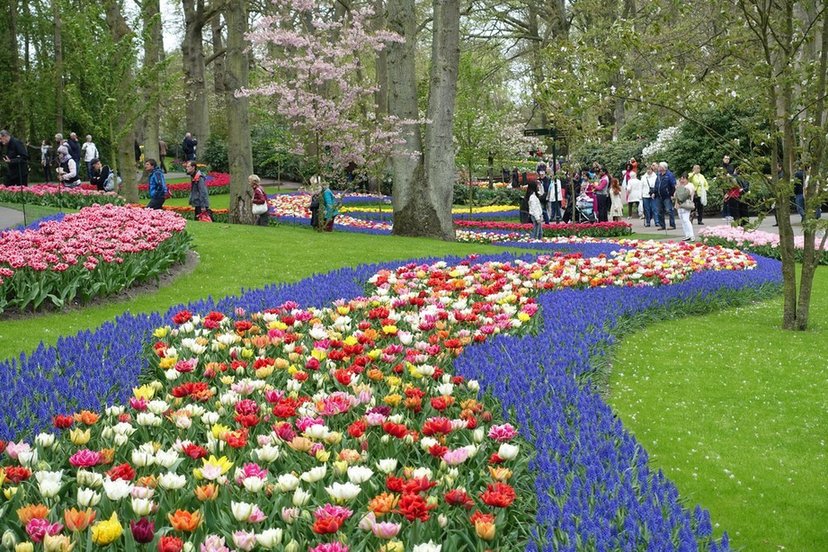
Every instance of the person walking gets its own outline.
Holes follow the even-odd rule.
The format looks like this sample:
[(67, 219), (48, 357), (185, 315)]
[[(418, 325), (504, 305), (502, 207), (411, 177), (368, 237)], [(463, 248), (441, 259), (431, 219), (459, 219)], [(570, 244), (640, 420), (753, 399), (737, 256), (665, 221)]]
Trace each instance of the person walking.
[(86, 135), (86, 140), (81, 147), (81, 151), (86, 168), (87, 173), (87, 178), (91, 178), (92, 172), (92, 161), (99, 158), (99, 153), (97, 148), (92, 139), (92, 135)]
[(259, 176), (255, 174), (251, 174), (248, 178), (253, 194), (251, 202), (251, 210), (256, 219), (255, 224), (259, 226), (268, 226), (269, 220), (269, 210), (267, 202), (267, 197), (261, 185), (261, 180)]
[(628, 218), (632, 218), (639, 215), (642, 210), (640, 203), (642, 199), (642, 183), (635, 171), (630, 171), (627, 180), (626, 191), (627, 197), (626, 197), (628, 209)]
[(41, 165), (43, 169), (46, 184), (50, 184), (53, 177), (52, 167), (53, 159), (53, 154), (51, 145), (49, 144), (47, 140), (43, 140), (40, 148), (41, 154)]
[(27, 149), (19, 139), (12, 137), (6, 129), (0, 131), (0, 143), (4, 146), (5, 150), (3, 161), (7, 164), (6, 183), (7, 186), (28, 186), (28, 176), (29, 168), (28, 164), (29, 156)]
[(326, 181), (321, 184), (323, 189), (322, 194), (324, 213), (324, 217), (323, 230), (330, 233), (333, 229), (335, 217), (339, 214), (336, 205), (336, 201), (333, 193), (330, 189), (329, 185)]
[(81, 159), (81, 145), (77, 136), (76, 132), (71, 132), (67, 143), (69, 154), (75, 162), (79, 170)]
[(159, 160), (161, 168), (163, 173), (167, 174), (167, 169), (165, 165), (165, 158), (167, 155), (167, 143), (163, 140), (159, 139), (158, 145), (159, 151)]
[(709, 188), (709, 185), (705, 177), (700, 173), (700, 165), (697, 164), (693, 166), (688, 182), (693, 185), (694, 193), (694, 202), (697, 221), (698, 225), (704, 225), (703, 220), (703, 212), (704, 208), (707, 204), (707, 192)]
[(543, 216), (541, 202), (538, 196), (538, 187), (536, 182), (529, 182), (527, 190), (528, 197), (529, 214), (533, 226), (530, 238), (538, 240), (543, 238), (542, 226)]
[(662, 230), (666, 230), (666, 216), (669, 215), (670, 229), (676, 229), (673, 206), (673, 198), (676, 188), (676, 179), (672, 172), (670, 171), (666, 162), (662, 162), (658, 164), (659, 176), (656, 183), (655, 191), (659, 217), (659, 225)]
[(146, 207), (152, 209), (162, 209), (167, 195), (167, 187), (164, 175), (155, 159), (150, 158), (145, 161), (144, 168), (149, 174), (149, 194), (150, 198)]
[(196, 138), (194, 138), (190, 132), (187, 132), (182, 143), (182, 148), (184, 156), (184, 161), (194, 161), (196, 158), (196, 150), (198, 142)]
[(695, 193), (693, 185), (688, 182), (688, 176), (686, 173), (681, 175), (674, 196), (675, 206), (678, 212), (684, 234), (684, 241), (690, 241), (694, 239), (694, 235), (693, 226), (690, 218), (691, 213), (695, 206), (694, 199)]
[(652, 222), (657, 221), (655, 206), (655, 185), (657, 181), (657, 165), (654, 162), (647, 167), (647, 170), (641, 181), (642, 199), (645, 227), (650, 227)]
[(597, 183), (593, 188), (597, 199), (597, 204), (598, 222), (607, 222), (610, 205), (609, 189), (610, 185), (610, 178), (606, 168), (600, 168), (600, 177)]
[(206, 183), (206, 177), (198, 170), (195, 161), (187, 161), (184, 165), (185, 171), (191, 179), (191, 188), (188, 202), (194, 209), (195, 220), (199, 220), (201, 213), (210, 213), (209, 198)]

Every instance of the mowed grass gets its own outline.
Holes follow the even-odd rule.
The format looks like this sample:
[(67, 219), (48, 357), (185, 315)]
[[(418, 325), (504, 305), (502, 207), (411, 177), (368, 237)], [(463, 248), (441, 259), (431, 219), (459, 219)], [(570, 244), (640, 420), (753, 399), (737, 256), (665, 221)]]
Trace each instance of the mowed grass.
[(0, 359), (32, 351), (41, 341), (52, 345), (59, 336), (71, 335), (80, 330), (94, 328), (126, 311), (137, 312), (165, 311), (171, 306), (211, 296), (220, 297), (239, 293), (243, 289), (257, 288), (272, 283), (297, 281), (315, 273), (324, 273), (341, 267), (389, 260), (421, 257), (504, 252), (503, 248), (473, 244), (450, 243), (437, 240), (346, 233), (342, 232), (318, 233), (307, 228), (286, 225), (268, 228), (191, 222), (187, 226), (194, 239), (194, 246), (200, 257), (200, 261), (193, 272), (179, 277), (166, 286), (139, 295), (132, 299), (121, 299), (59, 313), (36, 315), (26, 318), (0, 320)]
[(753, 551), (828, 551), (828, 389), (828, 270), (820, 268), (815, 282), (809, 332), (788, 332), (780, 329), (782, 298), (723, 312), (657, 324), (623, 338), (613, 359), (609, 402), (650, 455), (651, 465), (662, 470), (676, 483), (683, 498), (709, 509), (717, 532), (728, 531), (733, 549)]

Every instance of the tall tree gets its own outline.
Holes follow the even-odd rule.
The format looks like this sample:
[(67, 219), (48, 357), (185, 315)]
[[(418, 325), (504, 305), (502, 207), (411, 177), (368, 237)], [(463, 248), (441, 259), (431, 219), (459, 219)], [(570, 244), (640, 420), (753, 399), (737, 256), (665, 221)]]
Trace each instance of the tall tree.
[(63, 64), (62, 27), (60, 0), (51, 0), (52, 13), (54, 20), (54, 49), (55, 61), (54, 65), (55, 85), (55, 129), (58, 134), (64, 132), (64, 78), (63, 73), (64, 69)]
[(249, 100), (247, 96), (236, 92), (248, 87), (249, 80), (249, 63), (246, 36), (248, 29), (248, 0), (235, 0), (227, 3), (224, 14), (227, 27), (227, 40), (225, 66), (226, 111), (228, 126), (228, 157), (231, 175), (230, 192), (230, 221), (234, 223), (252, 224), (254, 219), (252, 212), (252, 194), (247, 178), (253, 171), (252, 152), (249, 122)]
[(185, 80), (186, 120), (187, 129), (205, 145), (210, 135), (209, 110), (206, 80), (206, 67), (203, 43), (203, 29), (220, 11), (223, 6), (223, 0), (216, 0), (210, 5), (206, 5), (204, 0), (182, 0), (185, 27), (184, 36), (181, 47), (183, 57), (182, 61)]
[(159, 159), (160, 112), (162, 88), (161, 84), (160, 69), (164, 54), (161, 17), (159, 0), (142, 0), (142, 18), (144, 25), (144, 84), (146, 103), (145, 120), (144, 153), (145, 158)]
[[(459, 59), (459, 2), (452, 0), (441, 1), (435, 0), (433, 4), (433, 30), (427, 118), (425, 159), (417, 155), (422, 146), (420, 131), (412, 125), (402, 133), (403, 143), (396, 148), (393, 158), (394, 186), (394, 233), (400, 235), (428, 236), (449, 240), (455, 238), (451, 212), (453, 186), (456, 180), (455, 155), (452, 133)], [(388, 0), (388, 17), (389, 29), (401, 35), (406, 42), (391, 45), (388, 52), (389, 75), (389, 112), (401, 119), (416, 120), (418, 112), (415, 56), (418, 25), (414, 0)]]

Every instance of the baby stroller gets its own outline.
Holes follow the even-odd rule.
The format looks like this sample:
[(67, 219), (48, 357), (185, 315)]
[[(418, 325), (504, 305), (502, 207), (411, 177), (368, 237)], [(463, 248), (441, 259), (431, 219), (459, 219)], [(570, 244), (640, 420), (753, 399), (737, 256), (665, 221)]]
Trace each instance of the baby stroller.
[(593, 223), (597, 220), (594, 213), (593, 203), (593, 199), (583, 192), (576, 199), (576, 207), (582, 221)]

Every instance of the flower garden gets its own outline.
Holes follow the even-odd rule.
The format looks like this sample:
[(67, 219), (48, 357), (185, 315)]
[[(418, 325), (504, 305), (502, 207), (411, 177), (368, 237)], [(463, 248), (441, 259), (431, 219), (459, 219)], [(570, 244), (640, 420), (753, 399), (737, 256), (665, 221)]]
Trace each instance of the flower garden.
[[(4, 546), (21, 549), (293, 550), (314, 552), (492, 550), (730, 550), (730, 542), (705, 509), (684, 501), (671, 481), (650, 466), (647, 453), (621, 423), (602, 397), (599, 371), (621, 325), (711, 304), (728, 304), (767, 296), (780, 285), (778, 262), (720, 245), (582, 238), (574, 224), (540, 241), (528, 241), (523, 226), (505, 222), (458, 222), (460, 241), (547, 251), (369, 264), (215, 300), (208, 299), (149, 314), (125, 314), (99, 327), (0, 364), (4, 387), (22, 401), (0, 405), (0, 530)], [(6, 282), (38, 270), (46, 274), (86, 270), (92, 281), (67, 273), (53, 288), (75, 281), (75, 298), (108, 278), (124, 263), (159, 268), (156, 258), (179, 259), (190, 243), (183, 219), (173, 213), (97, 205), (29, 230), (0, 233), (0, 250), (28, 250)], [(306, 196), (285, 194), (271, 198), (271, 217), (282, 222), (307, 223)], [(389, 223), (342, 215), (340, 230), (387, 235)], [(101, 294), (121, 288), (103, 283)]]

